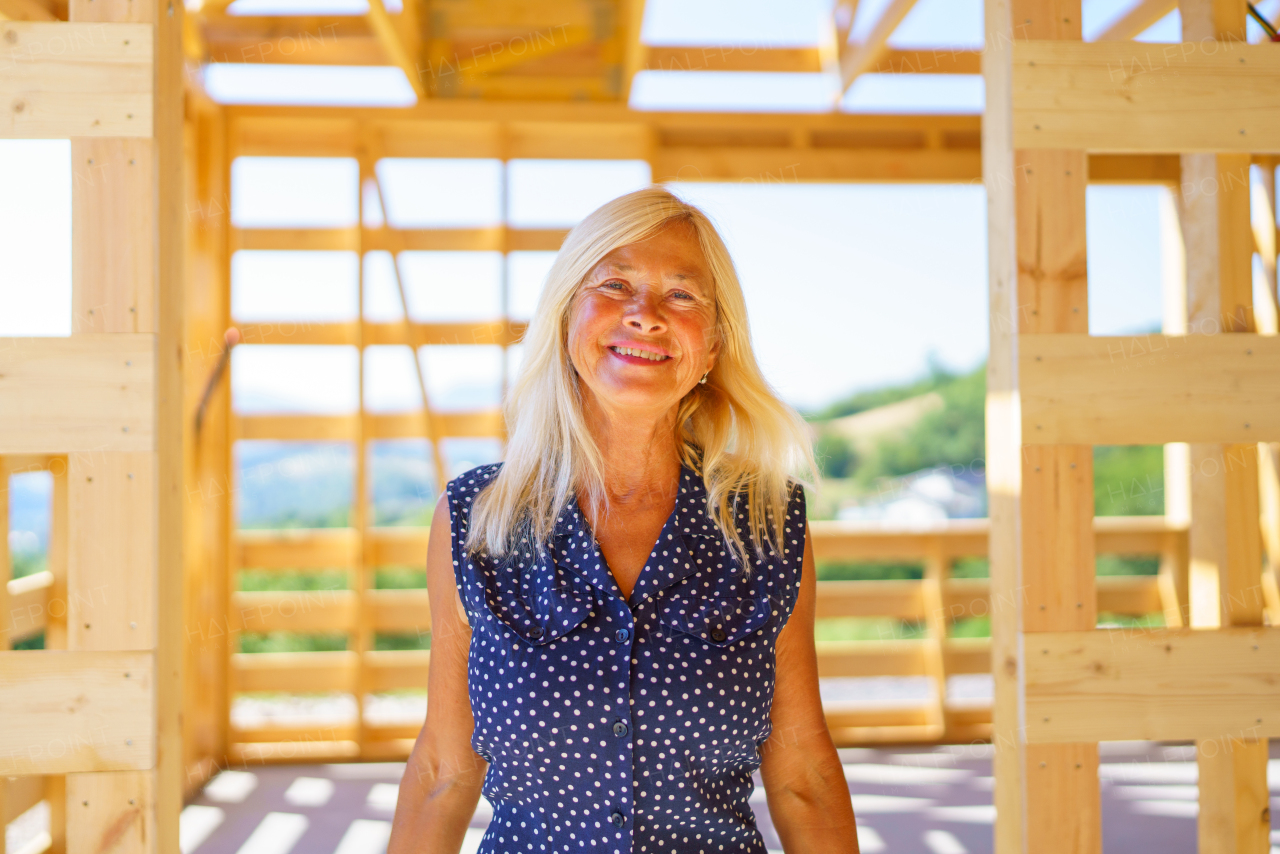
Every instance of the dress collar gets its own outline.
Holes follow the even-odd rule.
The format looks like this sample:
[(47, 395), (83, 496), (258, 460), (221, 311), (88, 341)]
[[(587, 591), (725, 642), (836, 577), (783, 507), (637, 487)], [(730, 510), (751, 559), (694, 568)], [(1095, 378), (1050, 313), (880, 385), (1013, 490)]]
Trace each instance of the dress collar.
[[(704, 568), (709, 568), (710, 550), (715, 550), (721, 535), (709, 512), (704, 480), (687, 465), (682, 464), (675, 504), (627, 600), (632, 609), (647, 596), (651, 596)], [(621, 597), (621, 592), (609, 569), (575, 496), (566, 505), (557, 522), (553, 545), (555, 561), (572, 569), (607, 595)]]

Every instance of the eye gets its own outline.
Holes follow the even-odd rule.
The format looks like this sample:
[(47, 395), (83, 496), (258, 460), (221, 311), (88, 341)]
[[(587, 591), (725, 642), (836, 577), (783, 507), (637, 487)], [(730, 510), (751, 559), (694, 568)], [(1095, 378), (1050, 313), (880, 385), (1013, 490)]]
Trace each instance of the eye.
[(671, 291), (671, 295), (676, 298), (683, 300), (687, 300), (691, 301), (696, 300), (696, 297), (686, 291), (680, 290)]
[(599, 287), (603, 289), (626, 289), (626, 283), (622, 281), (614, 279), (615, 280), (608, 280), (602, 283)]

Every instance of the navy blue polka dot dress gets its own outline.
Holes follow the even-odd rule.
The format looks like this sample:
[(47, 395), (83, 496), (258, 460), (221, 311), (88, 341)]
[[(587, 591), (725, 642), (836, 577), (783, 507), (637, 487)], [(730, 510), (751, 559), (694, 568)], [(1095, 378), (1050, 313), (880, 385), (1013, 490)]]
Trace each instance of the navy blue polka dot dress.
[[(783, 554), (763, 559), (755, 558), (747, 579), (710, 518), (703, 480), (687, 467), (682, 470), (677, 502), (628, 599), (624, 599), (575, 500), (568, 503), (558, 521), (550, 550), (540, 557), (533, 547), (502, 562), (467, 555), (463, 549), (474, 495), (496, 475), (501, 463), (474, 469), (448, 484), (455, 577), (472, 629), (468, 670), (469, 694), (475, 725), (471, 747), (489, 763), (482, 792), (495, 809), (479, 853), (594, 851), (621, 854), (649, 852), (763, 854), (766, 850), (749, 803), (760, 747), (769, 735), (775, 673), (775, 640), (791, 613), (798, 595), (805, 530), (804, 491), (797, 485), (788, 506)], [(739, 515), (739, 534), (749, 543), (744, 514)]]

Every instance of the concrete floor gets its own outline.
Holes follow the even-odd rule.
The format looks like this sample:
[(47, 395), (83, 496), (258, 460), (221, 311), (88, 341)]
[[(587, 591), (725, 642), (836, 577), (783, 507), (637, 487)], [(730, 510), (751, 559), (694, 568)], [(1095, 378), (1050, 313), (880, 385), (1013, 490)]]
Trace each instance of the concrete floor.
[[(260, 766), (221, 772), (184, 811), (182, 829), (184, 854), (379, 854), (385, 847), (403, 765), (398, 763), (371, 764)], [(949, 747), (861, 749), (841, 750), (865, 854), (984, 854), (992, 851), (993, 824), (991, 750), (987, 744)], [(1196, 766), (1190, 745), (1126, 742), (1102, 744), (1101, 772), (1104, 850), (1127, 854), (1196, 854)], [(760, 787), (751, 800), (768, 847), (781, 851)], [(1280, 815), (1280, 743), (1272, 741), (1269, 778), (1273, 816)], [(482, 800), (462, 851), (475, 851), (489, 818), (488, 805)], [(1273, 819), (1272, 854), (1280, 854), (1280, 820)]]

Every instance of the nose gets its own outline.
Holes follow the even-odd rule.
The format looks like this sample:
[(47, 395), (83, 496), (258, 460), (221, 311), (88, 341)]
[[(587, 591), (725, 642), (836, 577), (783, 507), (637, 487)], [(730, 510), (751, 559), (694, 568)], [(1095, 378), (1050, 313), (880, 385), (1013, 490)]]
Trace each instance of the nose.
[(624, 318), (624, 323), (629, 329), (647, 335), (660, 334), (666, 331), (667, 326), (661, 308), (661, 298), (653, 293), (651, 289), (643, 288), (638, 290), (634, 298), (629, 301)]

